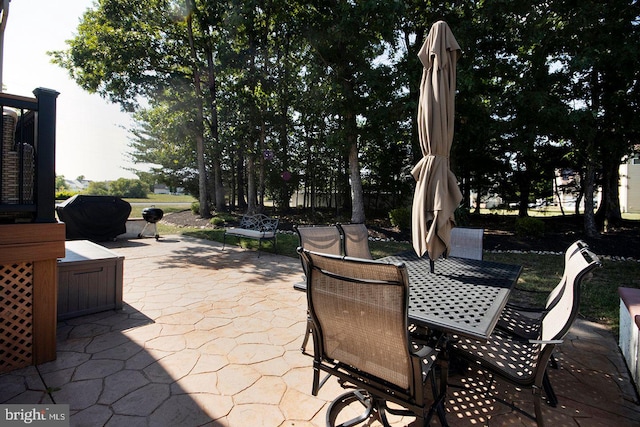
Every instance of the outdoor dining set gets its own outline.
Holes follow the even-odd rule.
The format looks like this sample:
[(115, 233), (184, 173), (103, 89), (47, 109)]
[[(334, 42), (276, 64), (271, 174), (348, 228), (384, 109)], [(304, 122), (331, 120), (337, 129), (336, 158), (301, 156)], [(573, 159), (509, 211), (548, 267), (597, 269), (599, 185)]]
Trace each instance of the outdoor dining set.
[[(301, 350), (313, 358), (313, 396), (332, 375), (347, 392), (333, 400), (326, 414), (327, 426), (355, 425), (373, 418), (388, 426), (387, 414), (413, 416), (426, 426), (435, 415), (442, 425), (447, 425), (445, 402), (449, 385), (448, 376), (452, 370), (480, 370), (533, 392), (534, 414), (528, 415), (543, 426), (542, 405), (544, 396), (547, 404), (554, 406), (558, 403), (546, 370), (554, 366), (553, 348), (561, 343), (578, 314), (581, 282), (601, 261), (581, 240), (576, 242), (566, 250), (564, 274), (542, 308), (521, 307), (509, 301), (522, 270), (520, 266), (450, 255), (433, 261), (428, 257), (420, 257), (413, 251), (373, 260), (369, 251), (366, 227), (362, 224), (337, 225), (333, 226), (296, 226), (300, 241), (299, 252), (305, 279), (293, 287), (307, 293), (308, 310), (307, 331)], [(363, 412), (354, 417), (344, 408), (362, 405)], [(313, 340), (313, 351), (307, 350), (309, 335)]]
[[(580, 284), (588, 273), (601, 262), (580, 240), (567, 249), (563, 276), (541, 309), (516, 306), (508, 301), (521, 273), (521, 267), (484, 261), (482, 257), (482, 230), (456, 228), (455, 213), (463, 198), (449, 163), (449, 154), (453, 139), (456, 66), (460, 48), (448, 25), (441, 20), (433, 25), (418, 54), (423, 67), (418, 106), (418, 133), (422, 157), (411, 172), (416, 181), (411, 222), (413, 251), (373, 261), (368, 245), (368, 231), (363, 224), (296, 227), (300, 244), (298, 250), (306, 280), (293, 286), (306, 292), (308, 305), (307, 328), (301, 351), (306, 352), (309, 337), (313, 336), (313, 378), (312, 395), (316, 395), (327, 379), (333, 375), (348, 392), (336, 398), (328, 407), (326, 419), (327, 426), (350, 426), (374, 419), (389, 427), (388, 414), (414, 416), (417, 424), (428, 425), (435, 415), (443, 426), (447, 424), (445, 405), (451, 369), (483, 370), (489, 374), (533, 391), (534, 414), (529, 416), (543, 426), (541, 394), (554, 407), (558, 402), (546, 370), (554, 364), (553, 351), (568, 332), (578, 313)], [(342, 417), (343, 409), (363, 404), (364, 412), (354, 417)]]

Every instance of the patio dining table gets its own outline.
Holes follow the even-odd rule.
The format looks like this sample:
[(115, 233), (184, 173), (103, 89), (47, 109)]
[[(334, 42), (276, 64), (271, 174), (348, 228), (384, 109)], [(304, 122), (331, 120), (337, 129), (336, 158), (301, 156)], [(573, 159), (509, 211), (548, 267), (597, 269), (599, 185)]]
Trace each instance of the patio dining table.
[(415, 325), (427, 329), (429, 335), (438, 336), (445, 341), (439, 356), (440, 364), (440, 397), (434, 405), (443, 426), (448, 426), (444, 404), (449, 382), (449, 349), (447, 343), (453, 335), (463, 335), (478, 339), (488, 339), (494, 329), (507, 302), (511, 290), (517, 281), (522, 270), (521, 266), (479, 260), (451, 257), (438, 259), (433, 273), (430, 259), (418, 257), (415, 252), (409, 251), (401, 254), (382, 258), (378, 261), (393, 263), (404, 263), (409, 277), (409, 321)]
[(408, 272), (410, 289), (409, 312), (409, 320), (416, 325), (451, 334), (459, 334), (478, 339), (487, 339), (491, 334), (509, 297), (511, 290), (517, 281), (522, 270), (522, 266), (486, 261), (451, 257), (437, 260), (435, 272), (431, 274), (429, 257), (420, 258), (412, 250), (401, 254), (381, 258), (379, 261), (405, 264)]

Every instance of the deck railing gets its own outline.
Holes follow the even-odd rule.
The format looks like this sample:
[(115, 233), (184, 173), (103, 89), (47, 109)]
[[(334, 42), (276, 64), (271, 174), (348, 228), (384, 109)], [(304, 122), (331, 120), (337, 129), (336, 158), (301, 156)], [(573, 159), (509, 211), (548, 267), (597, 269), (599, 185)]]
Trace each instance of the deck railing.
[(56, 100), (59, 93), (50, 89), (39, 88), (34, 90), (35, 98), (0, 93), (0, 103), (3, 113), (3, 119), (0, 123), (0, 132), (2, 136), (2, 149), (0, 151), (0, 223), (17, 223), (24, 222), (47, 223), (56, 222), (55, 213), (55, 145), (56, 123)]

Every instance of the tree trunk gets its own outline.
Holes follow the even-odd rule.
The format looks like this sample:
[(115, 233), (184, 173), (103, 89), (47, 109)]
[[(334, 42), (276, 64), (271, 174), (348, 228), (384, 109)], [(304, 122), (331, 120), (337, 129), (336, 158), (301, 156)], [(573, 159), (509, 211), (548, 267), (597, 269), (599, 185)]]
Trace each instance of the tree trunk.
[(196, 121), (195, 125), (196, 129), (196, 149), (199, 180), (199, 213), (202, 218), (208, 218), (211, 216), (208, 204), (207, 177), (204, 151), (204, 117), (203, 98), (201, 86), (200, 76), (197, 65), (198, 62), (194, 44), (192, 20), (191, 13), (187, 18), (187, 26), (190, 49), (192, 62), (194, 83), (197, 104), (196, 111)]
[(351, 223), (361, 224), (365, 222), (364, 200), (363, 191), (358, 158), (358, 152), (357, 143), (354, 142), (350, 147), (349, 162), (351, 185), (352, 210)]
[(526, 171), (522, 171), (518, 173), (518, 186), (520, 191), (519, 202), (519, 210), (518, 217), (528, 217), (528, 203), (530, 192), (530, 185), (528, 177), (528, 173)]
[(557, 177), (554, 172), (553, 186), (554, 192), (556, 196), (559, 208), (560, 208), (561, 214), (563, 216), (565, 215), (561, 195), (559, 188), (557, 184)]
[(247, 162), (247, 185), (248, 189), (247, 202), (247, 214), (252, 215), (258, 213), (257, 210), (256, 199), (257, 201), (256, 192), (255, 165), (254, 155), (250, 152)]
[(585, 174), (583, 187), (584, 191), (585, 208), (584, 215), (584, 230), (587, 237), (595, 238), (599, 236), (595, 219), (593, 198), (595, 185), (595, 169), (592, 162), (588, 161)]
[(619, 200), (619, 166), (617, 161), (603, 160), (603, 167), (602, 200), (597, 214), (602, 219), (604, 224), (608, 227), (616, 227), (620, 226), (622, 219)]
[(238, 151), (238, 157), (236, 165), (237, 187), (237, 205), (239, 209), (245, 209), (247, 206), (247, 202), (245, 192), (245, 177), (244, 156), (241, 149)]
[(266, 186), (266, 180), (265, 161), (264, 154), (265, 150), (266, 130), (266, 125), (264, 121), (264, 112), (260, 113), (261, 120), (259, 142), (259, 150), (258, 150), (260, 158), (259, 167), (259, 175), (258, 196), (259, 211), (264, 211), (264, 205)]

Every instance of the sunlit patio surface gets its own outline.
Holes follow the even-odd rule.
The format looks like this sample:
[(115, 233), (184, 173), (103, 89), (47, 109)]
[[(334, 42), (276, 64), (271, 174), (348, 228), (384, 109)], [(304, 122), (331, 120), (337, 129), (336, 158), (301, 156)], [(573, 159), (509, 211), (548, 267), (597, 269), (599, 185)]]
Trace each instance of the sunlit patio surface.
[[(225, 426), (232, 427), (323, 426), (327, 404), (344, 391), (332, 378), (315, 398), (311, 395), (312, 359), (300, 352), (306, 324), (306, 296), (291, 287), (302, 278), (301, 264), (297, 259), (233, 247), (222, 251), (219, 243), (180, 236), (164, 236), (158, 241), (152, 238), (102, 243), (124, 257), (124, 310), (104, 312), (72, 319), (58, 324), (57, 361), (18, 370), (0, 376), (0, 403), (69, 403), (72, 426)], [(550, 378), (560, 401), (556, 409), (544, 404), (545, 424), (551, 426), (640, 426), (640, 406), (615, 340), (607, 328), (579, 319), (556, 355), (561, 369), (550, 369)], [(448, 423), (453, 426), (532, 426), (536, 424), (509, 404), (532, 412), (531, 390), (520, 391), (499, 381), (491, 384), (481, 375), (469, 378), (453, 375), (446, 404)], [(393, 425), (407, 425), (411, 419), (395, 419)]]

